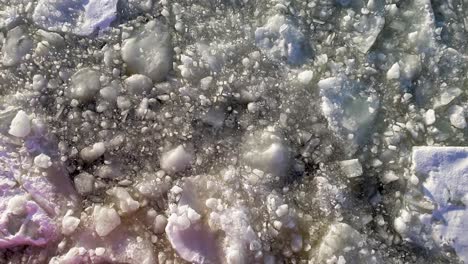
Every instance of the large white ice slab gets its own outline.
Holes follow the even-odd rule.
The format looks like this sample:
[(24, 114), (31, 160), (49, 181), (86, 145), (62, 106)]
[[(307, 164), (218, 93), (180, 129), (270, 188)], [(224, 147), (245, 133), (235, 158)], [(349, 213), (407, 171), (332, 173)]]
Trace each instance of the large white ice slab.
[(37, 5), (32, 16), (34, 23), (43, 28), (50, 31), (54, 31), (72, 33), (77, 35), (86, 36), (90, 35), (99, 29), (100, 30), (107, 28), (115, 20), (117, 13), (117, 6), (118, 0), (40, 0)]
[(424, 195), (435, 205), (431, 219), (424, 223), (432, 233), (431, 236), (438, 245), (448, 244), (453, 247), (461, 259), (466, 262), (468, 261), (468, 220), (468, 211), (466, 207), (468, 204), (468, 147), (415, 147), (412, 152), (413, 170), (414, 174), (419, 178)]

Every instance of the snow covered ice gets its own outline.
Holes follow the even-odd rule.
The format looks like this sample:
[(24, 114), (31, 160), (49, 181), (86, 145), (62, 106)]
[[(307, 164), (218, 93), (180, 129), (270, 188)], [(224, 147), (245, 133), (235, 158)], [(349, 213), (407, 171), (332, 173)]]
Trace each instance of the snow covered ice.
[(100, 263), (157, 264), (195, 263), (199, 264), (284, 263), (319, 264), (468, 263), (467, 221), (468, 177), (468, 92), (467, 88), (468, 56), (466, 21), (468, 6), (460, 0), (234, 0), (0, 0), (0, 263), (96, 264)]

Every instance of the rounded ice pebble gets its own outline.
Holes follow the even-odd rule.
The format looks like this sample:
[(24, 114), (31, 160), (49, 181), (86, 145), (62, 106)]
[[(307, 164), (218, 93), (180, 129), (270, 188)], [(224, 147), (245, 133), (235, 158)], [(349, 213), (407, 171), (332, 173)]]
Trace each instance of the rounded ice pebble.
[(92, 69), (88, 68), (84, 68), (77, 71), (71, 78), (71, 86), (69, 90), (69, 95), (72, 99), (76, 99), (82, 103), (88, 102), (92, 100), (101, 87), (100, 82), (100, 74), (96, 71)]
[(177, 147), (167, 152), (162, 156), (160, 164), (162, 169), (166, 171), (167, 172), (175, 173), (183, 170), (187, 168), (190, 164), (192, 160), (192, 155), (188, 152), (185, 149), (181, 144)]
[(125, 79), (125, 83), (130, 94), (135, 94), (135, 95), (144, 93), (150, 91), (152, 86), (152, 80), (148, 77), (144, 75), (140, 74), (135, 74)]
[(31, 131), (31, 125), (29, 117), (24, 111), (20, 110), (13, 119), (11, 123), (10, 128), (8, 132), (11, 135), (16, 137), (23, 138), (27, 136)]
[(45, 169), (49, 168), (52, 164), (50, 157), (44, 154), (40, 154), (34, 158), (34, 163), (37, 167)]
[(147, 23), (143, 31), (124, 41), (122, 49), (122, 58), (127, 65), (130, 72), (142, 74), (147, 76), (156, 82), (160, 82), (164, 80), (169, 71), (172, 67), (172, 49), (170, 36), (165, 26), (161, 22), (154, 20)]

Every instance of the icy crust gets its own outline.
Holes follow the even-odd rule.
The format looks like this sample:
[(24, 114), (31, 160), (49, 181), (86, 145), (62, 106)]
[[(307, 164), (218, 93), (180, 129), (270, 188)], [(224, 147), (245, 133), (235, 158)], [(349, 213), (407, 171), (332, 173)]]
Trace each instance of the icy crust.
[(55, 31), (67, 33), (71, 33), (82, 36), (87, 36), (92, 34), (98, 30), (106, 30), (115, 19), (117, 15), (117, 6), (118, 0), (39, 0), (35, 8), (32, 17), (33, 21), (40, 27), (50, 31)]
[(321, 106), (323, 114), (327, 120), (329, 128), (338, 136), (351, 144), (346, 147), (349, 154), (354, 153), (357, 149), (366, 139), (366, 135), (368, 135), (372, 126), (380, 104), (380, 101), (375, 90), (371, 87), (366, 88), (364, 85), (354, 80), (351, 80), (344, 76), (338, 76), (320, 80), (317, 84), (320, 90), (320, 94), (322, 102)]
[(413, 178), (413, 186), (408, 193), (409, 206), (401, 211), (401, 215), (395, 219), (395, 227), (405, 238), (430, 247), (433, 242), (435, 247), (441, 249), (446, 245), (453, 247), (461, 261), (468, 261), (468, 238), (466, 234), (468, 230), (468, 212), (466, 208), (468, 201), (468, 186), (466, 179), (468, 172), (468, 147), (414, 147), (412, 151), (412, 166)]

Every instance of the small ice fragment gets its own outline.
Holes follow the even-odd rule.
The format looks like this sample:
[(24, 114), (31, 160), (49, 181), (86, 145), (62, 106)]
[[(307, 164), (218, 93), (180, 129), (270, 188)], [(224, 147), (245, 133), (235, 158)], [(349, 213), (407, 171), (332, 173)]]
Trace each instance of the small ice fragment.
[(429, 126), (429, 125), (433, 125), (434, 124), (436, 120), (435, 111), (432, 109), (430, 109), (426, 111), (424, 118), (425, 124)]
[(298, 74), (298, 78), (299, 82), (300, 82), (305, 85), (309, 84), (312, 81), (313, 77), (313, 71), (307, 70)]
[(68, 215), (65, 215), (62, 220), (62, 233), (65, 235), (69, 235), (73, 233), (76, 229), (80, 223), (80, 219), (76, 217)]
[(99, 205), (95, 205), (93, 213), (96, 233), (101, 237), (106, 236), (111, 232), (118, 226), (119, 226), (121, 222), (120, 218), (115, 209), (111, 208), (104, 207)]
[(29, 117), (24, 111), (20, 110), (13, 119), (10, 126), (9, 133), (9, 134), (14, 136), (16, 137), (23, 138), (27, 136), (31, 131), (31, 125)]
[(187, 216), (191, 223), (194, 223), (198, 221), (199, 219), (200, 221), (201, 215), (196, 212), (196, 211), (189, 207), (187, 210)]
[(153, 228), (154, 232), (157, 234), (159, 234), (164, 233), (166, 226), (168, 222), (167, 218), (163, 215), (157, 215), (154, 221)]
[(134, 200), (130, 195), (125, 188), (119, 187), (115, 187), (111, 192), (118, 200), (118, 205), (120, 210), (124, 213), (129, 213), (134, 212), (139, 209), (140, 205), (138, 201)]
[(129, 93), (134, 95), (138, 95), (149, 92), (152, 86), (152, 80), (148, 77), (144, 75), (140, 74), (135, 74), (125, 79), (124, 82), (126, 86)]
[(360, 163), (358, 159), (350, 159), (352, 160), (347, 160), (339, 162), (340, 167), (344, 173), (345, 173), (348, 178), (352, 178), (361, 176), (363, 172), (361, 163)]
[(28, 201), (27, 196), (23, 195), (19, 195), (12, 197), (8, 202), (7, 207), (7, 211), (12, 213), (15, 215), (21, 215), (25, 213), (26, 211), (26, 202)]
[(459, 129), (463, 129), (466, 128), (467, 124), (465, 116), (463, 107), (457, 105), (453, 105), (449, 110), (449, 117), (451, 125)]
[(101, 88), (100, 81), (100, 74), (96, 71), (90, 68), (84, 68), (77, 71), (71, 78), (71, 84), (67, 92), (70, 98), (75, 99), (83, 103), (87, 102), (92, 101)]
[(179, 145), (179, 146), (163, 154), (160, 163), (161, 168), (165, 170), (167, 172), (174, 173), (179, 172), (185, 169), (190, 166), (190, 164), (193, 158), (191, 154), (185, 150), (185, 148), (181, 145)]
[(97, 256), (101, 256), (104, 255), (104, 254), (106, 250), (106, 249), (102, 247), (99, 247), (95, 249), (95, 253)]
[(86, 147), (80, 151), (80, 157), (84, 160), (88, 162), (92, 162), (94, 161), (104, 154), (106, 150), (104, 142), (98, 142), (89, 147)]
[(172, 67), (172, 50), (170, 38), (170, 35), (164, 25), (160, 21), (154, 20), (149, 22), (145, 25), (144, 30), (128, 39), (124, 41), (121, 52), (123, 60), (128, 66), (130, 72), (135, 73), (143, 74), (156, 82), (160, 82), (164, 80), (169, 71)]
[(94, 176), (88, 173), (84, 172), (83, 172), (74, 177), (74, 182), (75, 188), (78, 193), (82, 195), (90, 194), (93, 191), (94, 187)]
[(40, 154), (34, 158), (34, 164), (38, 167), (44, 169), (45, 169), (49, 168), (52, 164), (50, 157), (44, 154)]
[(284, 205), (280, 205), (275, 212), (278, 217), (282, 217), (288, 214), (288, 205), (286, 204), (282, 204)]
[(387, 71), (386, 75), (387, 79), (399, 79), (400, 75), (400, 68), (398, 63), (394, 63), (391, 68)]

